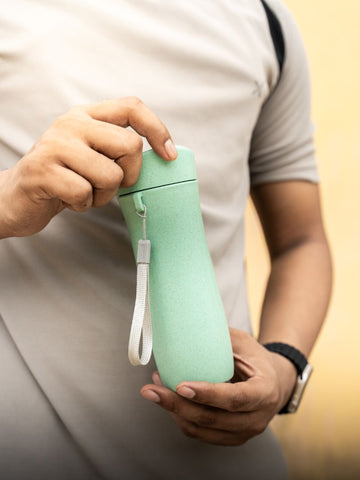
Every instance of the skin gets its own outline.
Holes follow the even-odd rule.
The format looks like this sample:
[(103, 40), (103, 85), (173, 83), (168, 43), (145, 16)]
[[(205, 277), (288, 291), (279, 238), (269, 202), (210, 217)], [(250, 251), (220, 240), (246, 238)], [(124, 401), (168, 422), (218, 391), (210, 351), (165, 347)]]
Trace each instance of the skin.
[[(240, 330), (230, 329), (234, 356), (235, 374), (231, 383), (210, 384), (203, 382), (183, 382), (177, 386), (176, 393), (164, 387), (157, 372), (153, 376), (154, 383), (146, 385), (141, 389), (142, 396), (168, 411), (185, 435), (213, 444), (226, 445), (239, 445), (263, 431), (273, 417), (287, 402), (293, 390), (296, 378), (295, 368), (286, 358), (266, 350), (261, 343), (280, 341), (294, 345), (304, 353), (309, 354), (323, 322), (329, 300), (331, 285), (331, 260), (321, 217), (318, 186), (305, 182), (283, 182), (262, 185), (252, 189), (252, 197), (263, 226), (271, 261), (271, 268), (260, 321), (260, 332), (258, 341)], [(156, 115), (137, 98), (131, 97), (96, 104), (74, 107), (55, 121), (30, 150), (14, 167), (0, 173), (0, 238), (31, 235), (43, 229), (53, 217), (66, 208), (79, 212), (103, 206), (113, 198), (118, 188), (135, 183), (140, 173), (142, 157), (142, 137), (146, 137), (154, 150), (167, 161), (175, 160), (177, 154), (168, 130)]]
[(128, 186), (135, 183), (141, 170), (143, 141), (141, 137), (146, 137), (154, 150), (166, 160), (175, 160), (177, 153), (168, 130), (158, 117), (136, 96), (89, 105), (73, 107), (63, 115), (57, 118), (26, 155), (12, 168), (0, 173), (0, 238), (31, 235), (43, 229), (53, 217), (65, 208), (80, 212), (86, 211), (93, 207), (101, 207), (111, 200), (120, 186)]
[(323, 323), (330, 297), (331, 283), (331, 259), (321, 216), (318, 186), (307, 182), (282, 182), (258, 186), (252, 190), (252, 197), (263, 227), (271, 261), (271, 270), (263, 304), (258, 341), (246, 333), (235, 329), (230, 330), (234, 355), (235, 375), (231, 383), (212, 384), (201, 382), (182, 382), (177, 386), (176, 393), (164, 387), (157, 372), (153, 376), (154, 384), (145, 385), (141, 390), (141, 395), (168, 411), (185, 435), (208, 443), (220, 445), (241, 445), (252, 437), (264, 431), (273, 417), (288, 401), (296, 383), (296, 372), (293, 364), (284, 357), (265, 349), (262, 344), (275, 341), (287, 343), (296, 347), (308, 356)]

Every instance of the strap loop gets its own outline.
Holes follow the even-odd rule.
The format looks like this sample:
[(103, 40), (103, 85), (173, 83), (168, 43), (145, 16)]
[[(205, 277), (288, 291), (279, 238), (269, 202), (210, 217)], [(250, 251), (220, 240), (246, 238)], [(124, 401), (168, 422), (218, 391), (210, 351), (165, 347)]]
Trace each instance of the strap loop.
[[(137, 254), (137, 279), (135, 304), (130, 334), (128, 349), (128, 355), (130, 363), (135, 366), (140, 365), (145, 365), (150, 361), (152, 350), (152, 336), (151, 319), (149, 301), (149, 270), (151, 243), (146, 238), (145, 222), (146, 218), (146, 209), (143, 214), (136, 213), (143, 218), (143, 229), (144, 239), (139, 240)], [(141, 344), (141, 355), (140, 352), (140, 342)]]

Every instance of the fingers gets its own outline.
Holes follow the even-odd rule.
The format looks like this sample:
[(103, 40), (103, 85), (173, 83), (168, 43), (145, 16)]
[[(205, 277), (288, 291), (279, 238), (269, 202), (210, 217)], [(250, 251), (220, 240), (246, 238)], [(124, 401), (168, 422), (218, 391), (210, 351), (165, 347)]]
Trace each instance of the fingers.
[[(199, 426), (221, 430), (236, 431), (238, 427), (237, 422), (234, 421), (234, 415), (226, 411), (209, 407), (185, 400), (166, 388), (159, 389), (151, 388), (151, 386), (146, 386), (141, 390), (141, 394), (147, 399), (153, 401), (172, 413), (184, 420), (195, 424)], [(241, 413), (237, 415), (237, 420), (248, 424), (247, 416)], [(157, 395), (158, 399), (154, 396)]]
[(93, 197), (91, 206), (100, 207), (109, 202), (116, 194), (119, 187), (123, 182), (125, 171), (116, 163), (111, 161), (103, 155), (98, 153), (82, 144), (79, 144), (77, 148), (72, 148), (71, 155), (67, 155), (67, 148), (65, 147), (61, 158), (64, 158), (64, 164), (70, 169), (88, 181), (92, 189)]
[(128, 186), (133, 184), (137, 181), (142, 165), (142, 160), (143, 140), (139, 135), (131, 130), (120, 128), (114, 125), (105, 123), (101, 121), (90, 119), (88, 127), (84, 133), (85, 142), (91, 148), (96, 151), (101, 153), (110, 159), (114, 160), (120, 166), (123, 171), (123, 177), (121, 186)]
[(223, 409), (230, 412), (250, 412), (256, 410), (259, 406), (259, 402), (262, 397), (262, 391), (255, 379), (250, 379), (245, 382), (231, 383), (222, 383), (214, 384), (203, 382), (183, 382), (178, 385), (176, 390), (179, 395), (183, 397), (202, 404)]
[[(81, 212), (92, 206), (98, 207), (104, 205), (114, 197), (124, 177), (124, 171), (119, 165), (105, 156), (88, 147), (82, 142), (78, 140), (67, 142), (49, 139), (45, 141), (51, 144), (47, 149), (50, 153), (43, 155), (42, 159), (30, 163), (33, 177), (36, 171), (39, 185), (43, 191), (47, 192), (50, 198), (58, 198), (66, 203), (68, 207), (74, 206), (77, 212), (80, 204), (78, 198), (81, 198)], [(84, 193), (85, 184), (88, 192), (87, 197)], [(77, 177), (82, 177), (82, 183)], [(69, 175), (70, 171), (74, 175)], [(62, 185), (66, 185), (65, 189)]]
[(159, 381), (157, 375), (154, 376), (155, 385), (146, 385), (141, 392), (143, 397), (154, 402), (169, 411), (183, 432), (189, 436), (210, 443), (224, 445), (238, 445), (263, 432), (274, 415), (279, 409), (279, 387), (276, 372), (271, 363), (268, 352), (247, 333), (230, 329), (234, 354), (235, 375), (232, 383), (221, 383), (213, 384), (205, 382), (194, 382), (184, 381), (177, 385), (176, 393), (164, 387)]
[(165, 126), (154, 112), (153, 112), (139, 99), (135, 97), (121, 98), (123, 99), (105, 101), (97, 104), (90, 105), (83, 107), (87, 114), (94, 119), (123, 127), (131, 126), (139, 135), (146, 137), (149, 143), (156, 152), (163, 158), (167, 160), (174, 160), (177, 155), (176, 149), (173, 143), (169, 132)]
[(59, 181), (47, 181), (43, 179), (44, 186), (43, 193), (45, 198), (56, 198), (61, 199), (65, 207), (78, 212), (83, 212), (88, 210), (93, 204), (93, 189), (91, 183), (81, 176), (70, 170), (55, 166), (53, 169), (53, 178), (62, 179)]
[(65, 144), (59, 153), (65, 164), (93, 182), (95, 188), (103, 189), (105, 181), (114, 182), (113, 195), (120, 186), (124, 187), (132, 185), (137, 181), (141, 170), (143, 142), (141, 137), (133, 131), (119, 128), (115, 126), (91, 119), (89, 122), (89, 126), (84, 133), (84, 138), (85, 142), (73, 142), (69, 145), (71, 149), (80, 148), (81, 144), (84, 146), (88, 145), (88, 152), (84, 148), (74, 157), (74, 153), (70, 152), (69, 147)]
[[(141, 171), (143, 143), (141, 135), (146, 137), (151, 145), (158, 154), (167, 160), (172, 160), (176, 158), (177, 152), (166, 127), (155, 114), (138, 99), (130, 97), (124, 99), (107, 101), (97, 104), (71, 108), (68, 112), (55, 120), (52, 129), (44, 136), (48, 143), (53, 143), (52, 152), (56, 152), (64, 160), (66, 151), (68, 152), (67, 159), (63, 162), (71, 168), (73, 163), (70, 148), (77, 145), (76, 140), (87, 145), (93, 150), (115, 161), (121, 168), (123, 172), (121, 186), (125, 187), (134, 184), (137, 180)], [(87, 162), (81, 170), (78, 166), (76, 171), (88, 179), (90, 174), (87, 172), (93, 168), (92, 163)], [(110, 169), (109, 165), (103, 164), (102, 168)], [(103, 204), (102, 200), (98, 202), (95, 194), (96, 203)], [(125, 128), (130, 125), (135, 131)], [(90, 158), (89, 153), (85, 158)]]
[(220, 409), (199, 404), (185, 399), (168, 389), (157, 385), (147, 385), (140, 391), (144, 398), (158, 404), (163, 408), (170, 412), (172, 416), (184, 434), (190, 437), (199, 439), (208, 443), (227, 445), (238, 445), (244, 442), (253, 436), (259, 434), (265, 429), (267, 424), (266, 417), (257, 412), (243, 413), (245, 412), (236, 413), (230, 412)]
[(70, 143), (46, 140), (46, 143), (52, 143), (48, 148), (45, 144), (43, 149), (49, 152), (36, 159), (31, 157), (22, 161), (23, 169), (23, 175), (32, 183), (28, 188), (30, 196), (34, 187), (30, 187), (35, 184), (41, 198), (49, 200), (55, 198), (61, 200), (67, 207), (77, 211), (85, 211), (92, 206), (98, 207), (106, 204), (114, 197), (124, 176), (124, 172), (120, 166), (103, 155), (93, 150), (80, 141), (74, 141)]
[(234, 431), (234, 432), (203, 427), (191, 422), (187, 421), (176, 415), (172, 415), (175, 421), (185, 436), (202, 441), (203, 442), (215, 445), (219, 445), (234, 446), (243, 444), (250, 438), (248, 434), (241, 431)]

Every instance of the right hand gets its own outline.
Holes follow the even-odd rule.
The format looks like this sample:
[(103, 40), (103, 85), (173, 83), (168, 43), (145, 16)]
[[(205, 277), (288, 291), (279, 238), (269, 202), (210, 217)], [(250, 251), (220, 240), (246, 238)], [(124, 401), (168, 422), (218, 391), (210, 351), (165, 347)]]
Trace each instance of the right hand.
[[(65, 208), (80, 212), (87, 211), (90, 207), (102, 207), (113, 198), (120, 186), (130, 186), (136, 182), (141, 171), (143, 142), (141, 136), (146, 137), (154, 150), (165, 160), (175, 160), (177, 153), (168, 130), (155, 114), (138, 99), (133, 97), (71, 108), (68, 112), (57, 118), (31, 149), (13, 168), (0, 173), (0, 238), (31, 235), (43, 229), (55, 215)], [(129, 125), (133, 130), (127, 129)]]

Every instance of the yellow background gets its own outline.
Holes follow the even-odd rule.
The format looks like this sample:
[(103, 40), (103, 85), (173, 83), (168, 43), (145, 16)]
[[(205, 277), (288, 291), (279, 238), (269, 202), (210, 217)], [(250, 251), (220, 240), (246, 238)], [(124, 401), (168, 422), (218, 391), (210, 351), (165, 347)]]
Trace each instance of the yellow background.
[[(316, 142), (318, 163), (322, 180), (321, 185), (324, 218), (332, 250), (335, 274), (334, 290), (327, 320), (311, 356), (314, 372), (298, 413), (291, 417), (277, 417), (272, 424), (283, 446), (288, 462), (292, 480), (350, 480), (360, 479), (360, 317), (359, 313), (360, 287), (360, 113), (360, 0), (327, 1), (323, 0), (284, 0), (296, 18), (307, 50), (311, 71), (313, 95), (313, 117), (316, 127)], [(247, 213), (248, 231), (247, 236), (247, 259), (249, 282), (250, 307), (255, 324), (268, 270), (268, 262), (259, 226), (251, 206)]]

